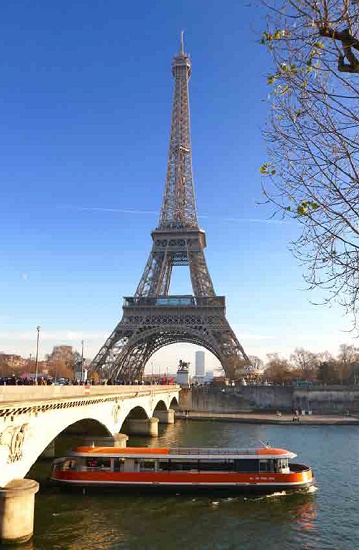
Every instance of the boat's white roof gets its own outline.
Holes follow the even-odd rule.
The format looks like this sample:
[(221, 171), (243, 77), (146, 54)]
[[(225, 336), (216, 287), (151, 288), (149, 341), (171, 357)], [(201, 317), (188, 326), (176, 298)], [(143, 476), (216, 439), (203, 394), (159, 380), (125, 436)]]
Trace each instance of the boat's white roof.
[(78, 447), (69, 452), (69, 456), (96, 457), (136, 458), (149, 459), (180, 459), (184, 460), (189, 459), (203, 459), (205, 458), (213, 460), (238, 459), (255, 459), (294, 458), (298, 455), (290, 451), (284, 449), (267, 447), (238, 449), (232, 448), (171, 448), (129, 447), (124, 448), (114, 447), (105, 447), (87, 446), (85, 447)]

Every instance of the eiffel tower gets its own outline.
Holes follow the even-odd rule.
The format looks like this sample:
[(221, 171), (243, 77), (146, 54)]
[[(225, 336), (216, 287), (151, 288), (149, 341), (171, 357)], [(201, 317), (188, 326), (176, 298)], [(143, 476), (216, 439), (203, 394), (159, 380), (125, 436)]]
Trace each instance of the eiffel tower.
[[(129, 382), (141, 379), (147, 362), (156, 351), (169, 344), (186, 342), (202, 346), (214, 354), (220, 362), (227, 377), (234, 379), (240, 377), (242, 365), (251, 363), (225, 317), (225, 297), (216, 295), (204, 255), (206, 244), (205, 232), (198, 224), (193, 182), (190, 131), (189, 92), (189, 80), (191, 73), (190, 57), (184, 52), (183, 37), (181, 32), (180, 53), (173, 58), (172, 73), (175, 81), (168, 163), (166, 181), (158, 227), (152, 231), (153, 246), (134, 297), (124, 297), (123, 308), (123, 317), (91, 363), (91, 370), (102, 371), (113, 378)], [(189, 266), (193, 295), (170, 295), (171, 274), (174, 266)]]

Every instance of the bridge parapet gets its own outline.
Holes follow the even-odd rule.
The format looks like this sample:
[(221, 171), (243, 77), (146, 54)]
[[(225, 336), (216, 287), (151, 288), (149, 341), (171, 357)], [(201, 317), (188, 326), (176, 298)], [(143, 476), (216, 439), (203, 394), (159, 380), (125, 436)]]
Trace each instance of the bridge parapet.
[(179, 391), (181, 386), (175, 385), (109, 385), (103, 386), (99, 385), (81, 386), (61, 386), (52, 385), (48, 386), (0, 386), (0, 408), (4, 404), (22, 402), (53, 400), (74, 397), (83, 397), (88, 395), (88, 390), (91, 397), (104, 396), (130, 397), (136, 394), (142, 396), (154, 394), (165, 394), (171, 391)]

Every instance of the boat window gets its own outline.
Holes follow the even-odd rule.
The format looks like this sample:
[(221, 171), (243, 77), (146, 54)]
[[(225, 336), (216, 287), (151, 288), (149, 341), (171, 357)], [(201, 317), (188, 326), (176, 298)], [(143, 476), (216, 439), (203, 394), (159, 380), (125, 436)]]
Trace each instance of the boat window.
[(92, 469), (111, 469), (111, 459), (109, 458), (95, 457), (97, 458), (91, 458), (87, 459), (87, 468)]
[(65, 460), (62, 465), (62, 470), (74, 470), (76, 465), (76, 461), (74, 460)]
[(194, 471), (192, 470), (198, 471), (198, 460), (188, 460), (184, 461), (180, 460), (173, 460), (172, 458), (171, 463), (171, 470)]
[(278, 459), (276, 462), (276, 471), (278, 472), (282, 472), (288, 469), (288, 459)]
[(155, 469), (155, 461), (153, 460), (141, 460), (140, 463), (140, 471), (154, 471)]
[(239, 460), (235, 460), (235, 471), (238, 472), (259, 472), (259, 461), (254, 459), (237, 459)]
[(109, 458), (99, 458), (98, 461), (98, 468), (103, 469), (111, 469), (111, 459)]
[(271, 471), (270, 468), (270, 461), (268, 460), (260, 460), (259, 463), (259, 471), (262, 472), (266, 472)]
[(269, 460), (259, 460), (259, 471), (262, 472), (275, 472), (276, 470), (276, 460), (272, 459), (267, 459)]
[(63, 468), (65, 460), (63, 459), (57, 459), (55, 463), (53, 464), (53, 468), (56, 470), (63, 470)]
[(86, 464), (87, 468), (97, 468), (98, 466), (98, 460), (95, 458), (92, 457), (87, 459), (87, 463)]
[(158, 463), (158, 470), (163, 471), (167, 471), (171, 470), (171, 460), (159, 460)]
[(202, 471), (234, 471), (234, 461), (232, 460), (218, 460), (204, 461), (200, 460), (199, 463), (199, 470)]
[(124, 464), (125, 460), (122, 458), (114, 458), (114, 471), (124, 471)]

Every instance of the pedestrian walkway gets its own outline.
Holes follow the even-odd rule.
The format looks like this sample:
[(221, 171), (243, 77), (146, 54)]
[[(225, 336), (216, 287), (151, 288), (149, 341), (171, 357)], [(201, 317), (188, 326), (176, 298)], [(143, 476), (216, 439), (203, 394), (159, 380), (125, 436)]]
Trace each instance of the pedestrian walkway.
[(282, 413), (280, 416), (275, 413), (227, 412), (227, 413), (184, 410), (176, 411), (176, 419), (196, 420), (227, 421), (242, 423), (257, 424), (304, 425), (352, 425), (359, 424), (359, 418), (355, 416), (339, 414), (337, 415), (319, 415), (315, 414), (309, 415), (301, 415), (296, 418), (300, 421), (293, 421), (294, 415)]

